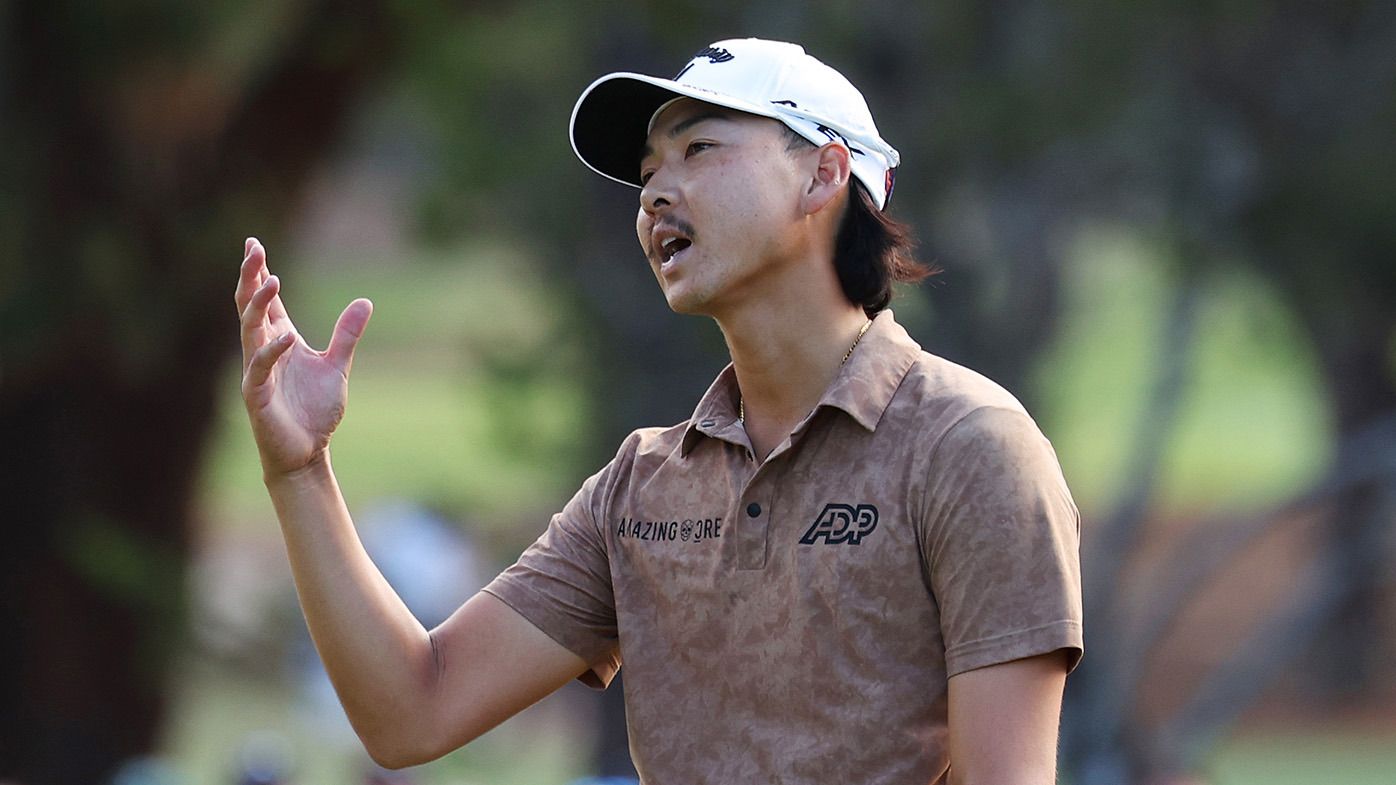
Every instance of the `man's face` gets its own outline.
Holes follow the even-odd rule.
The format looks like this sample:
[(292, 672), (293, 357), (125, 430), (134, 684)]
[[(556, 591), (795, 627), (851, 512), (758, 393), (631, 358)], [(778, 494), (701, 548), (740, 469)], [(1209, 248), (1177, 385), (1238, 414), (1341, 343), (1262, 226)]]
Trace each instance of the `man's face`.
[(637, 238), (670, 305), (677, 312), (717, 316), (726, 309), (763, 294), (763, 283), (773, 284), (784, 262), (803, 251), (803, 238), (796, 229), (803, 217), (798, 199), (804, 177), (801, 158), (787, 152), (785, 136), (779, 122), (683, 98), (665, 109), (649, 134), (641, 162), (641, 206), (637, 216)]

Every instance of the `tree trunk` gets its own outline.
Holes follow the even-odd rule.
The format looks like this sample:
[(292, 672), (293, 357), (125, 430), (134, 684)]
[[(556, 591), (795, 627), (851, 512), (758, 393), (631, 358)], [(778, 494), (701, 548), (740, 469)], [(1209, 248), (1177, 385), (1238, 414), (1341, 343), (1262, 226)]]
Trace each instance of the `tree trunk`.
[[(1379, 629), (1371, 620), (1382, 618), (1382, 560), (1376, 556), (1390, 551), (1389, 532), (1396, 517), (1389, 488), (1373, 484), (1359, 485), (1338, 497), (1329, 527), (1331, 542), (1350, 586), (1320, 634), (1312, 653), (1315, 690), (1323, 701), (1334, 706), (1353, 702), (1369, 688), (1379, 669), (1380, 642), (1376, 637)], [(1396, 414), (1396, 389), (1389, 366), (1388, 341), (1395, 319), (1378, 303), (1356, 304), (1341, 323), (1313, 327), (1332, 403), (1340, 450), (1363, 449), (1362, 443), (1351, 438), (1379, 420)], [(1365, 461), (1367, 456), (1346, 456), (1351, 461)]]
[(7, 118), (0, 169), (22, 201), (6, 202), (0, 297), (0, 430), (7, 448), (0, 455), (0, 477), (8, 500), (0, 564), (0, 777), (34, 785), (89, 785), (107, 780), (122, 760), (152, 751), (162, 717), (168, 667), (181, 639), (191, 503), (200, 455), (213, 418), (217, 373), (235, 346), (236, 319), (230, 299), (242, 238), (249, 230), (276, 233), (310, 170), (337, 134), (366, 78), (382, 62), (388, 38), (377, 3), (344, 1), (297, 5), (275, 51), (265, 52), (242, 84), (225, 81), (188, 40), (142, 41), (123, 36), (121, 24), (145, 25), (83, 6), (20, 2), (0, 15), (0, 106)]

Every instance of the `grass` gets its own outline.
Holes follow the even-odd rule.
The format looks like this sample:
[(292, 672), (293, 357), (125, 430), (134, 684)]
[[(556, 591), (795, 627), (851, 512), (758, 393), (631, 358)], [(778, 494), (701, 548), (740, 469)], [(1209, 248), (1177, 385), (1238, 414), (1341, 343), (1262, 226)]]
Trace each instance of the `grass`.
[(1333, 783), (1337, 785), (1391, 785), (1396, 767), (1396, 734), (1364, 731), (1304, 730), (1295, 729), (1255, 732), (1238, 737), (1224, 744), (1213, 757), (1205, 772), (1210, 785), (1311, 785), (1315, 783)]

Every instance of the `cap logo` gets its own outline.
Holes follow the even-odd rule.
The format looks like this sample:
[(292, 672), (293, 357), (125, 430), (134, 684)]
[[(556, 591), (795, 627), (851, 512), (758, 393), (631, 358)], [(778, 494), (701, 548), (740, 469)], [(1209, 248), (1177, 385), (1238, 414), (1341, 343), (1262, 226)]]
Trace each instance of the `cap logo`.
[(701, 59), (705, 57), (713, 64), (728, 62), (734, 59), (734, 55), (724, 49), (715, 47), (708, 46), (703, 48), (694, 55), (691, 60), (673, 79), (674, 82), (679, 79)]
[(822, 124), (817, 124), (817, 130), (824, 135), (831, 141), (842, 141), (852, 155), (866, 155), (865, 152), (853, 146), (843, 135), (832, 129)]

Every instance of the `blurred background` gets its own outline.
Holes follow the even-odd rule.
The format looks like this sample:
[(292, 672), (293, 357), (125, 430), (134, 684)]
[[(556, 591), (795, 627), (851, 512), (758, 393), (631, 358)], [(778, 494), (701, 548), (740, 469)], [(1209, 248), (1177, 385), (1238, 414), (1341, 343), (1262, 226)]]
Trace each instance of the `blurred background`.
[(750, 35), (795, 40), (859, 84), (903, 160), (891, 213), (918, 228), (923, 256), (946, 272), (894, 301), (896, 316), (928, 350), (986, 372), (1023, 399), (1053, 441), (1083, 514), (1088, 656), (1069, 682), (1062, 740), (1064, 783), (1389, 783), (1396, 766), (1396, 389), (1396, 4), (1379, 2), (835, 1), (438, 2), (434, 0), (13, 0), (0, 6), (0, 639), (0, 782), (45, 785), (111, 783), (559, 783), (626, 770), (618, 692), (569, 687), (445, 760), (394, 776), (373, 770), (344, 721), (310, 649), (240, 403), (233, 288), (244, 236), (261, 237), (301, 332), (320, 346), (345, 302), (366, 295), (378, 306), (357, 358), (349, 414), (334, 444), (335, 465), (370, 549), (424, 623), (432, 624), (509, 563), (631, 428), (682, 421), (727, 358), (713, 324), (668, 313), (632, 236), (637, 193), (592, 175), (573, 158), (565, 132), (574, 99), (596, 75), (620, 69), (670, 75), (710, 40)]

